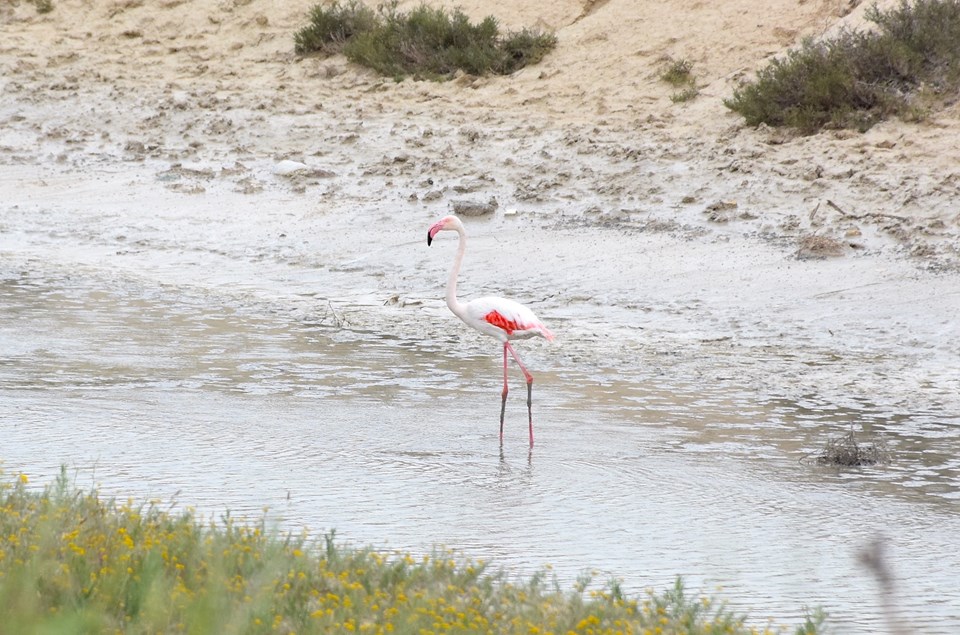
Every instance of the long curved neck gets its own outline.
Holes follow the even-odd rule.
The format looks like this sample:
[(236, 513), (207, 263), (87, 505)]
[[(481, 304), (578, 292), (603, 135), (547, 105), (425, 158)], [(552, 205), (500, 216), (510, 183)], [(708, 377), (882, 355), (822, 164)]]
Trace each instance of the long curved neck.
[(448, 282), (446, 292), (446, 304), (453, 313), (462, 318), (465, 313), (465, 306), (458, 301), (457, 296), (457, 280), (464, 256), (466, 243), (466, 236), (462, 227), (457, 227), (456, 231), (458, 235), (458, 247), (452, 267), (449, 274)]

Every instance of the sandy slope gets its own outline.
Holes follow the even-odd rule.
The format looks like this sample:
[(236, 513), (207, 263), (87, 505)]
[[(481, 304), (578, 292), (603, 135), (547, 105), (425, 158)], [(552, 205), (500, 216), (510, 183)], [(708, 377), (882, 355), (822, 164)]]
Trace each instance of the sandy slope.
[[(561, 0), (546, 3), (478, 2), (457, 3), (472, 15), (496, 14), (506, 28), (534, 24), (557, 30), (560, 46), (543, 64), (508, 78), (467, 78), (448, 84), (386, 82), (339, 59), (297, 59), (291, 51), (291, 33), (303, 23), (311, 1), (171, 0), (159, 2), (58, 0), (52, 13), (39, 16), (29, 2), (0, 4), (3, 26), (0, 53), (4, 90), (26, 104), (54, 97), (69, 103), (71, 94), (93, 113), (132, 102), (182, 95), (176, 109), (214, 108), (200, 93), (270, 112), (298, 112), (345, 107), (461, 119), (482, 125), (493, 122), (531, 121), (557, 128), (567, 124), (601, 127), (622, 134), (627, 145), (639, 137), (668, 147), (674, 158), (722, 156), (731, 180), (747, 172), (763, 180), (781, 175), (807, 189), (803, 208), (796, 210), (801, 228), (815, 207), (817, 221), (844, 225), (832, 238), (857, 234), (862, 223), (878, 229), (902, 248), (942, 265), (956, 265), (959, 215), (954, 202), (960, 192), (960, 144), (954, 143), (958, 127), (956, 112), (947, 112), (922, 125), (889, 122), (864, 135), (838, 133), (794, 140), (779, 133), (743, 129), (738, 118), (722, 106), (722, 99), (766, 59), (807, 36), (820, 34), (844, 21), (858, 23), (865, 7), (835, 0), (801, 2), (746, 0), (718, 3), (693, 0), (670, 2), (615, 0), (584, 2)], [(656, 78), (665, 59), (690, 59), (703, 94), (692, 102), (679, 106), (669, 100), (672, 89)], [(136, 136), (136, 130), (114, 130), (115, 120), (101, 134)], [(97, 104), (97, 92), (110, 96), (107, 103)], [(17, 126), (8, 113), (4, 126)]]

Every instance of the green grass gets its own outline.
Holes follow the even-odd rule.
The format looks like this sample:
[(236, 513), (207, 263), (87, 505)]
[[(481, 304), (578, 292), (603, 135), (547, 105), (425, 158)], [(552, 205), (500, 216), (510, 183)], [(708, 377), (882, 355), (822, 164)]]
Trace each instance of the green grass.
[(319, 53), (328, 55), (342, 52), (351, 61), (374, 69), (382, 74), (399, 79), (408, 76), (436, 79), (450, 79), (459, 71), (474, 75), (492, 74), (508, 74), (539, 61), (556, 46), (556, 37), (552, 34), (529, 29), (501, 34), (497, 20), (490, 15), (476, 25), (459, 9), (453, 11), (421, 5), (408, 13), (399, 12), (395, 3), (383, 5), (375, 12), (356, 0), (347, 3), (313, 7), (310, 14), (310, 23), (295, 34), (295, 51), (299, 54)]
[(663, 70), (660, 75), (660, 79), (676, 87), (680, 87), (688, 85), (693, 82), (692, 69), (692, 63), (684, 59), (670, 61)]
[(671, 100), (675, 103), (680, 103), (692, 100), (700, 94), (692, 70), (693, 66), (691, 61), (685, 59), (675, 60), (671, 60), (667, 57), (667, 63), (661, 72), (659, 76), (661, 80), (679, 89), (678, 92), (671, 95)]
[[(315, 543), (303, 535), (283, 534), (266, 528), (265, 522), (241, 523), (227, 515), (216, 521), (201, 522), (191, 511), (174, 512), (173, 505), (121, 503), (73, 488), (62, 471), (60, 478), (40, 492), (29, 488), (26, 476), (0, 483), (0, 607), (5, 608), (0, 632), (57, 634), (146, 633), (236, 634), (297, 633), (543, 633), (683, 633), (688, 635), (773, 633), (772, 629), (756, 630), (711, 598), (688, 595), (680, 579), (667, 591), (630, 598), (615, 581), (599, 588), (587, 575), (565, 592), (545, 571), (521, 581), (490, 570), (484, 563), (459, 558), (444, 550), (420, 557), (338, 546), (332, 533)], [(815, 614), (793, 632), (808, 635), (822, 632), (823, 617)]]
[(930, 110), (956, 101), (960, 85), (960, 0), (918, 0), (910, 4), (904, 0), (898, 7), (884, 12), (873, 6), (866, 15), (877, 27), (871, 31), (845, 30), (832, 39), (818, 41), (810, 39), (784, 57), (773, 61), (758, 73), (756, 80), (741, 87), (725, 103), (727, 107), (742, 115), (748, 125), (790, 126), (808, 134), (827, 128), (853, 128), (863, 131), (893, 115), (912, 121), (922, 119)]

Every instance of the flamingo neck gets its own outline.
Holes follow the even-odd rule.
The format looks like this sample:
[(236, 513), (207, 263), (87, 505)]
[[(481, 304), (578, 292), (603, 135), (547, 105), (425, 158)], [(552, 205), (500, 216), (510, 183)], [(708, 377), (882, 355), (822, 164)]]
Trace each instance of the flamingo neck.
[(458, 247), (452, 267), (449, 274), (448, 282), (446, 292), (446, 304), (453, 313), (463, 319), (465, 312), (465, 306), (458, 301), (457, 296), (457, 282), (465, 251), (466, 240), (466, 236), (462, 227), (457, 227), (456, 231), (458, 235)]

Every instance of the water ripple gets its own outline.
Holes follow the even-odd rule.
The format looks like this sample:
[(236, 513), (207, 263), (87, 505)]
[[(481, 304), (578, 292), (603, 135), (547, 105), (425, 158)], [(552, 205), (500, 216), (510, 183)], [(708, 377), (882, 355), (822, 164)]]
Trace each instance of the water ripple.
[[(887, 534), (902, 593), (901, 613), (928, 633), (955, 632), (960, 596), (953, 579), (960, 560), (954, 544), (960, 525), (956, 418), (940, 411), (904, 412), (871, 403), (831, 403), (812, 393), (791, 399), (739, 381), (733, 372), (726, 380), (706, 382), (671, 371), (671, 367), (581, 371), (549, 366), (537, 372), (534, 400), (538, 446), (529, 451), (523, 388), (517, 380), (508, 400), (504, 445), (499, 446), (499, 359), (454, 348), (313, 324), (252, 306), (172, 289), (143, 288), (134, 282), (7, 271), (0, 276), (0, 406), (4, 469), (29, 472), (36, 484), (53, 477), (63, 463), (76, 473), (80, 486), (100, 485), (108, 495), (177, 499), (207, 514), (259, 515), (266, 506), (273, 521), (317, 533), (332, 528), (352, 542), (423, 552), (444, 544), (518, 572), (534, 572), (548, 563), (565, 583), (589, 567), (623, 579), (628, 590), (669, 585), (677, 573), (709, 591), (720, 583), (733, 608), (796, 622), (800, 607), (823, 605), (847, 634), (876, 632), (880, 620), (872, 582), (855, 564), (856, 549), (878, 533)], [(814, 467), (799, 460), (850, 429), (885, 438), (896, 458), (892, 465), (845, 470)]]

